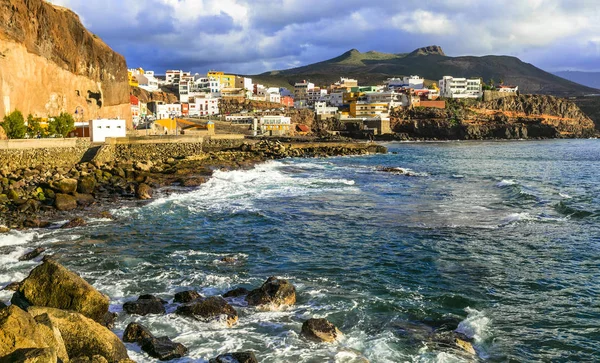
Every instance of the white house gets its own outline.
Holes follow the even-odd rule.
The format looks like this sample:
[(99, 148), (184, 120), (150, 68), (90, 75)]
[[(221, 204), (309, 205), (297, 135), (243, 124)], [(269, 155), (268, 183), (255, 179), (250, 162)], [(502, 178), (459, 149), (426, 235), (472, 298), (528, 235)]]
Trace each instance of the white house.
[(192, 74), (189, 72), (185, 72), (181, 70), (168, 70), (166, 71), (165, 80), (166, 84), (177, 86), (179, 86), (180, 81), (182, 77), (186, 76), (190, 76)]
[(150, 92), (154, 92), (159, 90), (159, 83), (158, 79), (154, 76), (154, 71), (146, 71), (142, 74), (140, 73), (134, 74), (134, 76), (138, 82), (140, 88)]
[(442, 80), (439, 81), (440, 95), (441, 97), (450, 98), (470, 98), (477, 99), (483, 96), (481, 79), (476, 78), (471, 79), (463, 78), (455, 78), (451, 76), (445, 76)]
[(270, 93), (270, 92), (265, 96), (265, 100), (268, 102), (277, 103), (281, 103), (281, 96), (278, 92), (276, 93)]
[(111, 138), (126, 137), (126, 121), (119, 119), (97, 119), (89, 121), (90, 138), (92, 142), (105, 142), (105, 138)]
[(157, 104), (156, 107), (156, 117), (158, 120), (163, 119), (167, 119), (175, 117), (180, 117), (182, 112), (181, 108), (181, 104), (177, 103), (178, 104)]
[(280, 136), (288, 134), (290, 130), (291, 126), (291, 118), (281, 115), (275, 115), (273, 116), (263, 116), (258, 120), (254, 122), (254, 129), (255, 133), (259, 133), (264, 135), (273, 136)]
[(329, 106), (328, 107), (326, 102), (315, 102), (314, 108), (315, 110), (316, 115), (319, 116), (326, 118), (332, 117), (336, 115), (338, 111), (338, 107)]
[(503, 93), (517, 93), (518, 91), (518, 86), (499, 85), (498, 87), (497, 85), (497, 91)]
[(215, 115), (219, 114), (219, 97), (214, 97), (210, 94), (203, 96), (195, 96), (192, 98), (190, 98), (189, 107), (189, 116), (204, 116)]
[(366, 102), (371, 104), (380, 103), (386, 103), (391, 107), (404, 106), (408, 106), (408, 99), (405, 95), (389, 91), (387, 92), (366, 92), (365, 97)]
[(424, 80), (421, 76), (413, 76), (408, 77), (396, 78), (389, 78), (386, 83), (390, 89), (401, 88), (424, 89)]
[(305, 80), (302, 82), (296, 83), (294, 87), (294, 98), (297, 99), (306, 99), (307, 97), (307, 92), (313, 90), (316, 86), (312, 83), (308, 82)]

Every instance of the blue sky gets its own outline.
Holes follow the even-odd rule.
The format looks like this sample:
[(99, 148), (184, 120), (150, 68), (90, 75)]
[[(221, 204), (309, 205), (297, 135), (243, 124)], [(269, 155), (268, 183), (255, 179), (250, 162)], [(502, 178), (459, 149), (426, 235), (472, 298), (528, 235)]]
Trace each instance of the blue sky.
[(569, 70), (600, 71), (600, 7), (595, 0), (369, 0), (101, 0), (50, 0), (56, 4), (68, 7), (79, 14), (84, 24), (114, 49), (125, 56), (130, 67), (142, 67), (163, 74), (166, 69), (182, 69), (202, 73), (210, 69), (249, 74), (294, 67), (335, 57), (352, 48), (362, 51), (376, 50), (381, 52), (402, 53), (427, 45), (440, 45), (448, 55), (513, 55), (548, 71)]

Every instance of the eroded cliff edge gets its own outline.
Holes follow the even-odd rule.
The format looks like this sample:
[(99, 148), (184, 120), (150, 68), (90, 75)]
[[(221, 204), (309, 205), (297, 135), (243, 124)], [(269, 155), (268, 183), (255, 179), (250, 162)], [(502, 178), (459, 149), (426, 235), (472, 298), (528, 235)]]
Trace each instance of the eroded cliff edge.
[(83, 109), (85, 119), (101, 117), (118, 117), (131, 120), (126, 62), (123, 56), (115, 52), (100, 39), (85, 28), (76, 14), (68, 9), (50, 4), (42, 0), (0, 0), (0, 118), (15, 109), (19, 109), (25, 114), (32, 114), (39, 117), (45, 117), (64, 112), (74, 113), (76, 109)]
[(573, 103), (567, 100), (550, 96), (530, 95), (513, 96), (489, 102), (449, 101), (446, 109), (425, 108), (419, 107), (392, 112), (392, 127), (394, 132), (409, 138), (444, 139), (511, 139), (544, 138), (582, 138), (594, 136), (597, 132), (593, 121)]

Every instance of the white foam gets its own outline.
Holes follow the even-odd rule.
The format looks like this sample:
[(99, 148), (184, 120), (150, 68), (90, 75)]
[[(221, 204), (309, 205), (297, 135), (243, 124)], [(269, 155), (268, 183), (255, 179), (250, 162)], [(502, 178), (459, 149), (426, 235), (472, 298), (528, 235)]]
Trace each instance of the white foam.
[(0, 234), (0, 247), (9, 246), (28, 244), (37, 236), (37, 232), (29, 232), (13, 231), (7, 232), (9, 233)]
[(515, 180), (509, 179), (505, 179), (496, 184), (497, 187), (502, 187), (514, 185), (518, 184)]
[(572, 199), (572, 196), (569, 195), (565, 193), (559, 193), (559, 196), (566, 199)]
[(479, 311), (468, 307), (465, 310), (468, 314), (467, 318), (461, 322), (456, 330), (458, 332), (464, 334), (470, 338), (474, 339), (476, 343), (480, 344), (490, 338), (492, 333), (490, 328), (491, 324), (491, 319), (488, 318), (483, 311)]

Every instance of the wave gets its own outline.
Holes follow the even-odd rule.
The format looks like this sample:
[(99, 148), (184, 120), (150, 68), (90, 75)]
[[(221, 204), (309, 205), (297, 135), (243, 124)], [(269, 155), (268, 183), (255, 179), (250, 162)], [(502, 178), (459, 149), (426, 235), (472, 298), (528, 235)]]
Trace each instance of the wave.
[(596, 213), (587, 210), (579, 209), (569, 205), (562, 201), (561, 201), (553, 206), (557, 212), (570, 218), (581, 219), (597, 215)]
[(503, 187), (515, 185), (519, 185), (518, 184), (515, 180), (511, 179), (503, 179), (503, 180), (497, 183), (496, 186), (499, 187)]
[(33, 241), (38, 235), (38, 233), (29, 231), (25, 232), (12, 230), (6, 233), (0, 235), (0, 247), (19, 245), (27, 244)]

